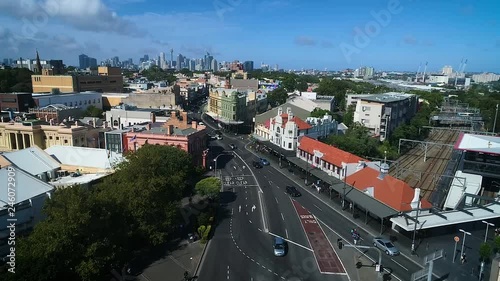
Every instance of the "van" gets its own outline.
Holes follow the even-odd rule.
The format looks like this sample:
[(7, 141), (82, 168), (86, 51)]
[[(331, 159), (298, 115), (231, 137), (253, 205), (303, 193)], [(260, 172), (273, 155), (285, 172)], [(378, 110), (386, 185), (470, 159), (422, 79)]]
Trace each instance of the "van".
[(286, 253), (286, 243), (284, 239), (280, 237), (274, 237), (273, 244), (274, 255), (278, 257), (281, 257), (285, 255)]

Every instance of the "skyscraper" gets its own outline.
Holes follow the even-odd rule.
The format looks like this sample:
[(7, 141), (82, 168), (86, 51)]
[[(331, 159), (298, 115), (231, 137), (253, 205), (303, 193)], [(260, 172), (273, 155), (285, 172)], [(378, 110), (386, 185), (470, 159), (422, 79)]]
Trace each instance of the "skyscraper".
[(243, 64), (244, 71), (249, 72), (249, 71), (253, 71), (254, 69), (254, 62), (252, 61), (245, 61)]
[(184, 62), (184, 58), (182, 54), (179, 54), (177, 58), (176, 68), (177, 70), (181, 70), (183, 67)]
[(89, 67), (89, 57), (87, 55), (83, 54), (79, 55), (79, 68), (82, 69), (87, 69), (85, 68)]
[(166, 61), (165, 54), (164, 52), (160, 52), (160, 68), (165, 69), (166, 69)]

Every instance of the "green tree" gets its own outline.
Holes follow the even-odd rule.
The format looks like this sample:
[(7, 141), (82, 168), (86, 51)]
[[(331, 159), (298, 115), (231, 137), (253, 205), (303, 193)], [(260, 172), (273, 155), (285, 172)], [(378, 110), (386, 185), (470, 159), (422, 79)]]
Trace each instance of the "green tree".
[(191, 71), (187, 68), (184, 68), (180, 70), (180, 73), (188, 77), (193, 77), (193, 72)]
[(163, 70), (157, 66), (152, 66), (151, 68), (142, 71), (142, 75), (146, 77), (149, 81), (166, 81), (170, 84), (176, 81), (176, 77), (172, 74)]
[(32, 92), (32, 83), (31, 76), (33, 73), (29, 69), (23, 68), (14, 68), (12, 69), (0, 69), (0, 92), (10, 93), (11, 92)]
[(500, 236), (496, 236), (493, 241), (493, 250), (495, 253), (499, 253), (500, 251)]
[(269, 92), (268, 91), (267, 97), (269, 105), (271, 105), (271, 107), (275, 107), (281, 104), (285, 103), (288, 97), (287, 91), (283, 88), (279, 87), (281, 88), (278, 88)]
[(308, 82), (302, 81), (301, 81), (297, 83), (296, 89), (301, 92), (303, 92), (307, 91), (308, 87), (309, 87), (307, 83)]
[(210, 197), (208, 198), (213, 199), (219, 194), (221, 186), (221, 182), (219, 178), (215, 177), (209, 177), (204, 179), (203, 179), (196, 183), (195, 189), (200, 195)]
[(488, 243), (483, 243), (480, 245), (479, 252), (480, 258), (482, 262), (486, 262), (491, 257), (492, 253), (492, 248), (490, 244)]
[(95, 117), (102, 118), (103, 116), (103, 110), (102, 110), (98, 108), (93, 105), (92, 105), (88, 107), (87, 108), (83, 113), (83, 117)]
[(326, 143), (334, 146), (340, 149), (351, 153), (361, 157), (381, 157), (378, 149), (379, 141), (371, 136), (368, 129), (360, 124), (359, 123), (355, 123), (348, 129), (345, 135), (332, 135), (326, 139)]
[(288, 92), (292, 92), (296, 90), (297, 88), (297, 82), (295, 77), (291, 76), (286, 76), (282, 82), (282, 87)]
[(321, 108), (317, 108), (313, 110), (310, 115), (312, 117), (320, 118), (324, 116), (326, 115), (324, 114), (333, 115), (329, 110), (319, 109)]
[(353, 124), (355, 108), (357, 106), (353, 105), (349, 105), (345, 114), (344, 115), (342, 120), (344, 124), (348, 127), (349, 127)]

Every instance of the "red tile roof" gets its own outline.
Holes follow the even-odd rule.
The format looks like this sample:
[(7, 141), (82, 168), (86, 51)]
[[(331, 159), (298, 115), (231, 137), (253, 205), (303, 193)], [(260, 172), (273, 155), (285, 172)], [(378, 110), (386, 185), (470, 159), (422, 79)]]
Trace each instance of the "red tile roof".
[(310, 154), (314, 154), (314, 150), (320, 151), (323, 155), (322, 160), (332, 164), (338, 167), (342, 167), (342, 163), (357, 163), (360, 161), (370, 162), (369, 161), (350, 153), (337, 148), (306, 136), (305, 136), (300, 139), (300, 144), (299, 149), (304, 151)]
[[(299, 130), (304, 130), (311, 129), (312, 127), (311, 125), (299, 118), (295, 116), (292, 119), (292, 121), (296, 123), (298, 127)], [(283, 120), (282, 126), (281, 126), (283, 129), (288, 121), (288, 114), (285, 113), (281, 115), (281, 116)], [(271, 119), (273, 120), (272, 123), (275, 124), (275, 118)]]
[[(347, 177), (346, 182), (350, 185), (363, 192), (367, 190), (367, 188), (373, 187), (373, 197), (379, 201), (392, 208), (399, 211), (409, 211), (413, 209), (410, 204), (414, 196), (414, 189), (406, 183), (387, 174), (382, 180), (378, 178), (380, 173), (379, 171), (369, 167), (367, 167)], [(421, 199), (421, 208), (431, 208), (432, 204), (425, 199)]]

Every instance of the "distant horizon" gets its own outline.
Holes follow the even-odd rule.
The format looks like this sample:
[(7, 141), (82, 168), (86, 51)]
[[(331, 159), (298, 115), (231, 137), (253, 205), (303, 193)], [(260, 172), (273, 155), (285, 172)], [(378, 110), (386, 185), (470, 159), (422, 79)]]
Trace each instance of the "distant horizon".
[(201, 58), (208, 51), (219, 61), (231, 61), (235, 58), (255, 61), (257, 66), (264, 62), (272, 67), (277, 64), (283, 69), (341, 69), (371, 66), (377, 69), (404, 69), (415, 71), (428, 62), (428, 71), (437, 72), (446, 64), (458, 69), (461, 60), (468, 59), (467, 71), (480, 73), (485, 72), (500, 73), (499, 53), (500, 49), (500, 5), (491, 5), (491, 0), (479, 0), (472, 2), (393, 0), (377, 1), (365, 0), (336, 2), (324, 1), (307, 2), (295, 0), (209, 1), (194, 0), (189, 2), (177, 0), (162, 2), (147, 0), (83, 0), (61, 1), (35, 0), (31, 1), (0, 1), (0, 58), (33, 57), (37, 48), (42, 58), (59, 58), (71, 65), (78, 64), (78, 55), (84, 53), (101, 61), (110, 57), (132, 58), (136, 62), (146, 53), (153, 58), (164, 52), (169, 58), (170, 50), (174, 49), (175, 59), (179, 53), (190, 58)]

